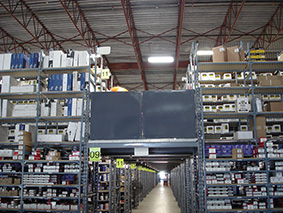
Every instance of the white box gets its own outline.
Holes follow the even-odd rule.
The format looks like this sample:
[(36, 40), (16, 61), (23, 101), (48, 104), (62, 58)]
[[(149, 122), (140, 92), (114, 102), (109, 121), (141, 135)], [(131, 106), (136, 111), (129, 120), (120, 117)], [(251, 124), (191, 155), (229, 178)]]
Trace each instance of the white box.
[(54, 51), (50, 51), (49, 54), (49, 59), (50, 67), (61, 67), (61, 57), (64, 53), (60, 50), (56, 50)]
[(14, 106), (9, 100), (5, 99), (3, 99), (2, 112), (2, 117), (12, 117), (13, 110)]
[(215, 130), (214, 126), (207, 126), (207, 133), (210, 134), (214, 134), (214, 130)]
[(18, 85), (18, 81), (14, 78), (11, 76), (3, 76), (2, 79), (2, 86), (1, 93), (9, 93), (10, 91), (11, 86), (16, 86)]
[(67, 63), (66, 61), (67, 65), (66, 63), (67, 67), (69, 67), (73, 66), (74, 59), (70, 57), (67, 57)]
[(217, 110), (221, 111), (220, 112), (224, 111), (223, 106), (224, 105), (218, 105), (217, 108)]
[(220, 125), (222, 125), (222, 134), (229, 133), (229, 124), (228, 123), (224, 123)]
[(206, 112), (211, 112), (212, 111), (212, 107), (208, 105), (204, 105), (206, 106), (203, 106), (203, 111)]
[(72, 111), (71, 116), (77, 116), (77, 98), (72, 98)]
[(24, 86), (11, 86), (10, 89), (10, 93), (28, 93), (35, 92), (35, 85), (26, 85)]
[[(33, 117), (37, 116), (37, 105), (35, 104), (23, 104), (21, 105), (15, 105), (13, 110), (12, 115), (14, 117)], [(39, 110), (40, 112), (40, 107)]]
[(253, 137), (253, 132), (251, 131), (238, 131), (234, 133), (234, 139), (252, 139)]
[(223, 95), (222, 97), (221, 95), (221, 100), (224, 101), (228, 101), (229, 100), (228, 95)]
[(232, 74), (228, 73), (224, 73), (223, 78), (224, 80), (228, 80), (232, 79)]
[(236, 101), (237, 100), (237, 96), (235, 95), (229, 95), (227, 96), (229, 101)]
[(79, 77), (79, 73), (76, 71), (74, 71), (73, 74), (73, 91), (80, 91), (80, 86)]
[(266, 133), (269, 133), (273, 132), (273, 126), (266, 126)]
[(213, 72), (209, 72), (208, 75), (208, 80), (212, 80), (215, 81), (215, 73)]
[(215, 132), (214, 130), (215, 134), (220, 133), (221, 135), (222, 131), (222, 126), (215, 126)]
[(247, 97), (243, 98), (244, 97), (238, 97), (236, 103), (236, 108), (237, 112), (244, 112), (242, 113), (249, 112), (250, 110), (250, 106), (249, 101)]
[(217, 106), (211, 106), (211, 111), (213, 112), (217, 112)]
[(75, 141), (80, 141), (80, 137), (82, 133), (82, 140), (84, 137), (85, 127), (85, 123), (83, 123), (83, 129), (82, 130), (83, 130), (81, 134), (81, 123), (82, 122), (78, 122), (77, 127), (75, 138)]
[(61, 67), (66, 67), (67, 65), (67, 54), (62, 54), (61, 57)]
[(211, 95), (211, 100), (213, 101), (217, 101), (218, 97), (217, 95)]
[(89, 64), (89, 53), (86, 51), (80, 51), (79, 54), (79, 64), (77, 65), (82, 66), (88, 66)]
[(228, 112), (229, 112), (233, 111), (231, 105), (232, 104), (224, 104), (223, 107), (223, 111)]
[(78, 123), (74, 122), (69, 122), (67, 130), (68, 137), (68, 141), (74, 141), (75, 139), (76, 132), (78, 127)]
[(200, 76), (200, 80), (204, 80), (202, 81), (206, 80), (209, 80), (208, 73), (201, 73)]
[(217, 74), (216, 76), (215, 74), (215, 80), (221, 80), (221, 75)]
[(59, 103), (55, 102), (53, 102), (52, 101), (51, 106), (50, 116), (61, 116), (62, 114), (62, 107)]
[(276, 124), (272, 126), (272, 132), (281, 132), (281, 125), (280, 124)]
[(246, 125), (240, 125), (240, 131), (248, 131), (248, 126)]
[(46, 134), (41, 134), (37, 136), (37, 140), (40, 142), (59, 142), (63, 141), (63, 135), (59, 135), (55, 134), (51, 135), (52, 134), (44, 135)]
[(0, 70), (3, 70), (4, 64), (4, 54), (0, 54)]
[(11, 63), (12, 53), (8, 53), (4, 54), (4, 57), (3, 70), (7, 70), (11, 68)]
[(83, 115), (82, 114), (83, 99), (77, 99), (77, 111), (76, 115), (79, 116)]
[(203, 100), (204, 102), (211, 101), (212, 100), (212, 96), (210, 95), (203, 95)]
[(43, 59), (43, 68), (48, 68), (49, 66), (49, 56), (44, 56)]
[(45, 103), (41, 103), (41, 115), (42, 117), (46, 117), (50, 116), (50, 109), (49, 105)]
[(74, 51), (74, 55), (73, 66), (77, 67), (79, 64), (79, 51)]
[(244, 73), (242, 71), (241, 73), (237, 73), (236, 77), (237, 75), (237, 79), (241, 79), (239, 80), (244, 79)]

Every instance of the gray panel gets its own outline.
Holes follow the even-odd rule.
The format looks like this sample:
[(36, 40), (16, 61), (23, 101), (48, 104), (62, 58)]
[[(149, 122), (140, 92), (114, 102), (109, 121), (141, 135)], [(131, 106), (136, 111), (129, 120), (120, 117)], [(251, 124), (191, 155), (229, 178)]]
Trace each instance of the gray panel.
[(106, 93), (99, 92), (97, 93), (92, 93), (91, 100), (92, 105), (91, 108), (91, 121), (90, 138), (94, 140), (103, 139), (137, 139), (141, 137), (141, 94), (137, 92), (128, 92)]
[(146, 138), (196, 138), (195, 115), (194, 96), (194, 92), (190, 90), (185, 91), (147, 91), (143, 92), (143, 131), (145, 139)]

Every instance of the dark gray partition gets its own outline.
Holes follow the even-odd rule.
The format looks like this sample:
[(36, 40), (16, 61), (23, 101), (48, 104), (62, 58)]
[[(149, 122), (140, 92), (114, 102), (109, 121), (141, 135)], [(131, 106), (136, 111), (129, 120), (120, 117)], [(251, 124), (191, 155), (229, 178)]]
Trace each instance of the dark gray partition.
[(91, 100), (91, 120), (90, 139), (96, 140), (103, 139), (136, 139), (140, 138), (142, 134), (141, 117), (141, 94), (137, 92), (127, 92), (105, 93), (99, 92), (97, 93), (92, 93)]
[(143, 128), (144, 138), (196, 138), (195, 116), (194, 91), (190, 90), (184, 91), (147, 91), (143, 92)]

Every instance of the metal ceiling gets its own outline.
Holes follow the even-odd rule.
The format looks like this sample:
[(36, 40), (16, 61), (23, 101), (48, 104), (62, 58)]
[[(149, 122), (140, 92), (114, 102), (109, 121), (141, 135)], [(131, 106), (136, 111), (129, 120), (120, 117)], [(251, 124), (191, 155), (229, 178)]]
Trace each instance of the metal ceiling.
[[(200, 0), (196, 1), (174, 0), (110, 0), (106, 1), (94, 0), (0, 0), (0, 52), (23, 52), (27, 53), (38, 52), (42, 47), (47, 52), (49, 48), (65, 50), (71, 48), (76, 50), (93, 49), (95, 45), (106, 46), (111, 46), (112, 50), (111, 54), (107, 56), (108, 65), (117, 78), (117, 82), (128, 89), (137, 91), (146, 89), (155, 90), (178, 88), (181, 83), (181, 78), (185, 75), (191, 43), (198, 40), (200, 49), (209, 49), (218, 44), (226, 43), (227, 46), (238, 45), (241, 40), (246, 45), (249, 41), (251, 45), (262, 46), (267, 48), (269, 58), (275, 60), (277, 55), (283, 48), (282, 0), (264, 0), (260, 1), (250, 0)], [(148, 56), (172, 55), (181, 63), (157, 66), (146, 63)], [(199, 60), (209, 61), (212, 57), (203, 57)]]

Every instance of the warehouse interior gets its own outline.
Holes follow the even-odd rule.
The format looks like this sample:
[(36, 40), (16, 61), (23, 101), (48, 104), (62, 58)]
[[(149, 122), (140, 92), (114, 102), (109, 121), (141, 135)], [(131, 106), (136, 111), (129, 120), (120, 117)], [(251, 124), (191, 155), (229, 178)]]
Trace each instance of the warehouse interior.
[(283, 212), (283, 0), (197, 0), (107, 0), (0, 0), (0, 89), (0, 212), (111, 212), (115, 213), (164, 212), (177, 213), (206, 212)]

